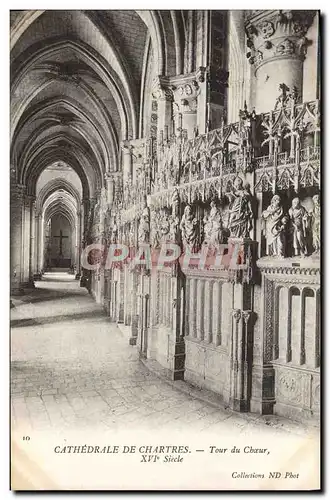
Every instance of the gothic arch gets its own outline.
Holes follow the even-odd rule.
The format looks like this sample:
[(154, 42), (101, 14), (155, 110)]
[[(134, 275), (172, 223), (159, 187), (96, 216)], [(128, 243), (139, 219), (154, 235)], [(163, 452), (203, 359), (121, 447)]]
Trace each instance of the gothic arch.
[(64, 178), (59, 177), (50, 181), (44, 186), (43, 186), (38, 195), (36, 202), (36, 208), (39, 213), (41, 213), (44, 205), (46, 201), (52, 194), (61, 190), (66, 191), (74, 200), (78, 211), (81, 203), (81, 197), (77, 189), (73, 186), (71, 182)]

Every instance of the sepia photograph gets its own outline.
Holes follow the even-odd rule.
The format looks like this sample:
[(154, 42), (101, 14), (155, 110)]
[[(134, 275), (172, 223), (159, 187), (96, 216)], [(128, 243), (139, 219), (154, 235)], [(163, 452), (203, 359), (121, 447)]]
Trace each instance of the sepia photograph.
[(19, 491), (316, 491), (321, 489), (320, 431), (321, 295), (320, 265), (321, 251), (321, 13), (317, 10), (47, 10), (10, 10), (10, 190), (10, 412), (10, 490)]

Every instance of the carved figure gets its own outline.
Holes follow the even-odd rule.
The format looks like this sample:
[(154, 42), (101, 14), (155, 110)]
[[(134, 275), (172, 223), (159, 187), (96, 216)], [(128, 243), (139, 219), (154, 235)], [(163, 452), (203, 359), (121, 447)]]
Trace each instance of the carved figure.
[(173, 191), (171, 202), (172, 208), (172, 212), (173, 214), (177, 214), (179, 211), (180, 202), (180, 198), (179, 193), (177, 188), (176, 187)]
[(226, 195), (231, 201), (229, 209), (229, 215), (228, 228), (230, 232), (230, 237), (243, 238), (249, 237), (249, 233), (252, 228), (253, 214), (251, 203), (251, 195), (243, 186), (243, 181), (239, 176), (234, 180), (233, 193), (227, 193)]
[(267, 246), (268, 250), (267, 254), (279, 257), (284, 257), (285, 234), (285, 230), (288, 219), (284, 212), (283, 208), (281, 205), (281, 201), (279, 195), (274, 195), (268, 208), (262, 213), (262, 217), (266, 222), (266, 232)]
[(192, 210), (190, 205), (187, 205), (184, 210), (184, 214), (183, 215), (180, 223), (180, 227), (183, 245), (189, 247), (187, 248), (192, 248), (196, 246), (198, 239), (198, 224), (197, 220), (193, 215)]
[(140, 244), (142, 244), (149, 243), (150, 231), (150, 214), (149, 209), (147, 205), (146, 198), (144, 201), (144, 206), (139, 223), (138, 236), (138, 240)]
[(211, 208), (210, 212), (208, 216), (204, 217), (204, 243), (213, 246), (217, 246), (223, 242), (223, 225), (221, 213), (214, 201), (211, 201)]
[(136, 232), (135, 225), (131, 223), (130, 225), (129, 223), (128, 234), (128, 241), (130, 249), (134, 249), (136, 245)]
[(110, 242), (113, 243), (117, 243), (118, 239), (118, 226), (116, 220), (115, 218), (114, 221), (111, 231)]
[(312, 220), (312, 231), (313, 241), (314, 253), (319, 253), (320, 251), (320, 239), (321, 219), (320, 221), (321, 215), (321, 209), (319, 199), (319, 195), (314, 195), (313, 198), (313, 203), (314, 205), (313, 210), (311, 214)]
[(175, 215), (170, 215), (169, 220), (169, 231), (168, 235), (170, 243), (178, 243), (179, 241), (179, 222), (180, 224), (179, 218)]
[(170, 225), (169, 218), (167, 214), (164, 210), (159, 211), (158, 229), (160, 241), (161, 242), (165, 241), (170, 238), (169, 237)]
[(306, 210), (300, 203), (299, 197), (292, 200), (292, 205), (289, 211), (289, 215), (291, 220), (293, 232), (293, 239), (294, 255), (297, 256), (302, 254), (306, 256), (308, 252), (307, 247), (307, 241), (306, 234), (308, 227), (308, 222), (309, 218)]

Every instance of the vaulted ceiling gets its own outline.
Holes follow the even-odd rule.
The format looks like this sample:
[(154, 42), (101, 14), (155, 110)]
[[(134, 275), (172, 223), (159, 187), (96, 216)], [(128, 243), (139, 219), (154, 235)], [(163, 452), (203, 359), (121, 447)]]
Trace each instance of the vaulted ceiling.
[(56, 161), (64, 161), (75, 170), (80, 177), (85, 195), (94, 196), (96, 191), (104, 186), (104, 173), (119, 169), (120, 146), (122, 140), (139, 137), (140, 99), (145, 63), (145, 56), (150, 40), (156, 66), (155, 74), (174, 74), (182, 71), (184, 30), (184, 16), (178, 11), (11, 11), (11, 170), (14, 174), (15, 181), (26, 185), (30, 193), (34, 195), (37, 180), (43, 170)]

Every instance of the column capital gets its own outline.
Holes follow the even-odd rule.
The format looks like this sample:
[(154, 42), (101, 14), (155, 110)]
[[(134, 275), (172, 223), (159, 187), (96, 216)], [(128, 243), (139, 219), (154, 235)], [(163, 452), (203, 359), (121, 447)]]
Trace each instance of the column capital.
[(251, 310), (245, 310), (243, 311), (242, 312), (242, 316), (245, 323), (245, 325), (247, 325), (250, 319), (252, 312)]
[(36, 196), (31, 194), (25, 193), (24, 198), (27, 203), (35, 203), (36, 201)]
[(120, 144), (122, 150), (124, 154), (131, 154), (132, 150), (133, 150), (133, 146), (130, 141), (131, 140), (123, 140)]
[(201, 84), (206, 81), (206, 67), (200, 67), (194, 72), (188, 74), (171, 77), (170, 81), (171, 81), (173, 93), (173, 99), (180, 112), (197, 112), (197, 99), (201, 91)]
[(173, 92), (174, 88), (167, 77), (164, 77), (158, 76), (153, 80), (152, 87), (152, 97), (157, 100), (172, 101), (173, 101), (174, 95), (173, 97)]
[(241, 310), (239, 309), (233, 309), (232, 312), (232, 316), (236, 323), (238, 323), (240, 321), (241, 317)]
[(316, 11), (292, 10), (280, 10), (266, 11), (250, 11), (250, 15), (246, 19), (245, 26), (247, 37), (247, 44), (248, 48), (247, 57), (256, 70), (262, 65), (275, 59), (295, 59), (304, 60), (307, 52), (307, 49), (311, 42), (306, 37), (307, 32), (313, 21)]

